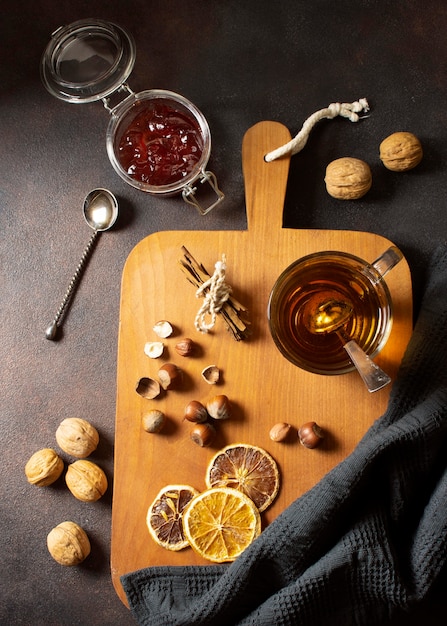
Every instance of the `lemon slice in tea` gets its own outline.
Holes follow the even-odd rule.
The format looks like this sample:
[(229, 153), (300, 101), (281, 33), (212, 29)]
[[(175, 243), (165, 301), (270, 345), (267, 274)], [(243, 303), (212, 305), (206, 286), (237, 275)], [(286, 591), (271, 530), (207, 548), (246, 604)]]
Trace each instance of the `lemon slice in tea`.
[(190, 502), (199, 492), (189, 485), (168, 485), (161, 490), (149, 507), (146, 520), (149, 531), (156, 543), (165, 548), (172, 551), (178, 551), (184, 548), (188, 547), (189, 543), (184, 534), (183, 523), (183, 513), (185, 508)]
[(205, 481), (208, 488), (215, 487), (231, 487), (243, 492), (254, 502), (260, 512), (264, 511), (273, 501), (278, 493), (280, 482), (278, 467), (271, 455), (261, 448), (250, 444), (232, 444), (219, 451), (211, 460), (207, 468)]
[(261, 532), (261, 523), (259, 511), (256, 506), (243, 492), (227, 487), (217, 487), (204, 491), (192, 499), (185, 512), (183, 521), (185, 534), (192, 548), (205, 559), (215, 562), (226, 562), (235, 560)]

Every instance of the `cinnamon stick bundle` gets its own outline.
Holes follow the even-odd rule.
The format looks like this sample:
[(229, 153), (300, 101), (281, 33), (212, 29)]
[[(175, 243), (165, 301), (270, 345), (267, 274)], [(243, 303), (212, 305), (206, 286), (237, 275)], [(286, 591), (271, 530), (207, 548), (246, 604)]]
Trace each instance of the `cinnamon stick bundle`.
[[(248, 310), (243, 305), (231, 296), (223, 304), (219, 312), (227, 326), (228, 330), (232, 333), (233, 337), (238, 341), (245, 339), (250, 334), (249, 323), (241, 318)], [(183, 245), (182, 247), (184, 256), (179, 262), (183, 272), (184, 272), (188, 281), (197, 289), (201, 287), (211, 276), (202, 264), (197, 261)]]

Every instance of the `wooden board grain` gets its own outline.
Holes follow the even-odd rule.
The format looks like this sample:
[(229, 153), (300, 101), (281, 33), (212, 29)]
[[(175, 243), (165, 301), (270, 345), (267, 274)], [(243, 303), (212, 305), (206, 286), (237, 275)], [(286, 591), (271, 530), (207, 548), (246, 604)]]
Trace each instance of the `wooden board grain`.
[[(111, 565), (113, 583), (120, 598), (127, 602), (119, 580), (121, 575), (147, 566), (166, 565), (206, 564), (190, 549), (172, 553), (156, 545), (146, 529), (146, 511), (160, 489), (170, 483), (187, 483), (202, 491), (207, 463), (216, 450), (230, 443), (245, 442), (261, 446), (270, 452), (279, 464), (282, 484), (278, 499), (263, 515), (264, 525), (268, 524), (295, 499), (305, 492), (351, 452), (368, 428), (386, 409), (390, 387), (370, 395), (356, 372), (340, 376), (321, 376), (303, 371), (290, 364), (278, 351), (269, 334), (266, 312), (269, 293), (279, 273), (294, 260), (307, 254), (326, 249), (348, 251), (372, 263), (392, 242), (376, 234), (345, 231), (282, 229), (282, 216), (289, 166), (288, 157), (266, 164), (264, 154), (291, 139), (288, 130), (277, 122), (261, 122), (248, 130), (244, 138), (242, 152), (248, 226), (246, 231), (196, 231), (155, 233), (142, 240), (128, 256), (122, 279), (118, 349), (114, 489), (113, 495)], [(249, 340), (235, 342), (220, 318), (209, 334), (198, 333), (193, 326), (200, 303), (179, 266), (183, 246), (212, 273), (216, 262), (225, 254), (227, 261), (227, 282), (232, 286), (234, 296), (248, 308), (253, 332)], [(412, 292), (409, 268), (405, 259), (386, 276), (394, 306), (394, 321), (390, 338), (376, 361), (394, 378), (412, 331)], [(200, 448), (189, 439), (189, 424), (182, 420), (184, 406), (192, 399), (204, 401), (216, 393), (226, 393), (235, 408), (232, 419), (218, 424), (218, 438), (213, 448)], [(269, 429), (276, 422), (285, 421), (297, 426), (314, 419), (326, 430), (327, 436), (322, 446), (314, 450), (306, 450), (295, 440), (284, 445), (269, 440)], [(184, 379), (181, 389), (169, 391), (158, 400), (145, 400), (135, 392), (136, 383), (143, 376), (155, 377), (161, 364), (171, 360), (183, 369)], [(176, 335), (165, 340), (165, 351), (161, 359), (153, 360), (144, 355), (144, 343), (157, 339), (151, 327), (160, 319), (168, 319), (176, 329)], [(141, 427), (142, 413), (149, 408), (158, 408), (167, 414), (169, 422), (165, 431), (157, 435), (146, 434)], [(175, 343), (182, 336), (190, 336), (199, 346), (198, 355), (189, 358), (181, 357), (174, 350)], [(209, 364), (219, 365), (223, 378), (217, 386), (210, 386), (201, 378), (200, 371)]]

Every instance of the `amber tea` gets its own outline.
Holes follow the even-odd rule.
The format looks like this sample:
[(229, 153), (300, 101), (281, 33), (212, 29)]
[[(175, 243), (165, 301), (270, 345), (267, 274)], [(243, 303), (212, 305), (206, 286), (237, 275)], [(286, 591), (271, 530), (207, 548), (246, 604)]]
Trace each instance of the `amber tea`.
[(343, 328), (344, 333), (348, 338), (353, 339), (371, 356), (377, 354), (388, 338), (392, 320), (391, 297), (383, 277), (375, 267), (349, 254), (338, 252), (324, 252), (307, 256), (288, 267), (277, 280), (270, 296), (268, 314), (271, 333), (276, 345), (285, 357), (303, 369), (320, 374), (341, 374), (352, 370), (353, 366), (343, 347), (343, 343), (337, 332), (325, 332), (316, 334), (310, 330), (309, 316), (314, 314), (319, 304), (330, 301), (352, 304), (352, 313)]

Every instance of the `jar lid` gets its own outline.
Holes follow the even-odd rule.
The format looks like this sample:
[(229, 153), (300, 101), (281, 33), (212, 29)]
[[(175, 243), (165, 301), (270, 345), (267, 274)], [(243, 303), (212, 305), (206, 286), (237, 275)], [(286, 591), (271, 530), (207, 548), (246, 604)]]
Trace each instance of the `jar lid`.
[(74, 22), (55, 31), (43, 55), (41, 63), (41, 74), (44, 85), (50, 93), (60, 99), (74, 103), (85, 103), (99, 100), (110, 95), (125, 83), (133, 68), (136, 54), (134, 41), (131, 36), (118, 26), (112, 23), (95, 19), (88, 19)]

